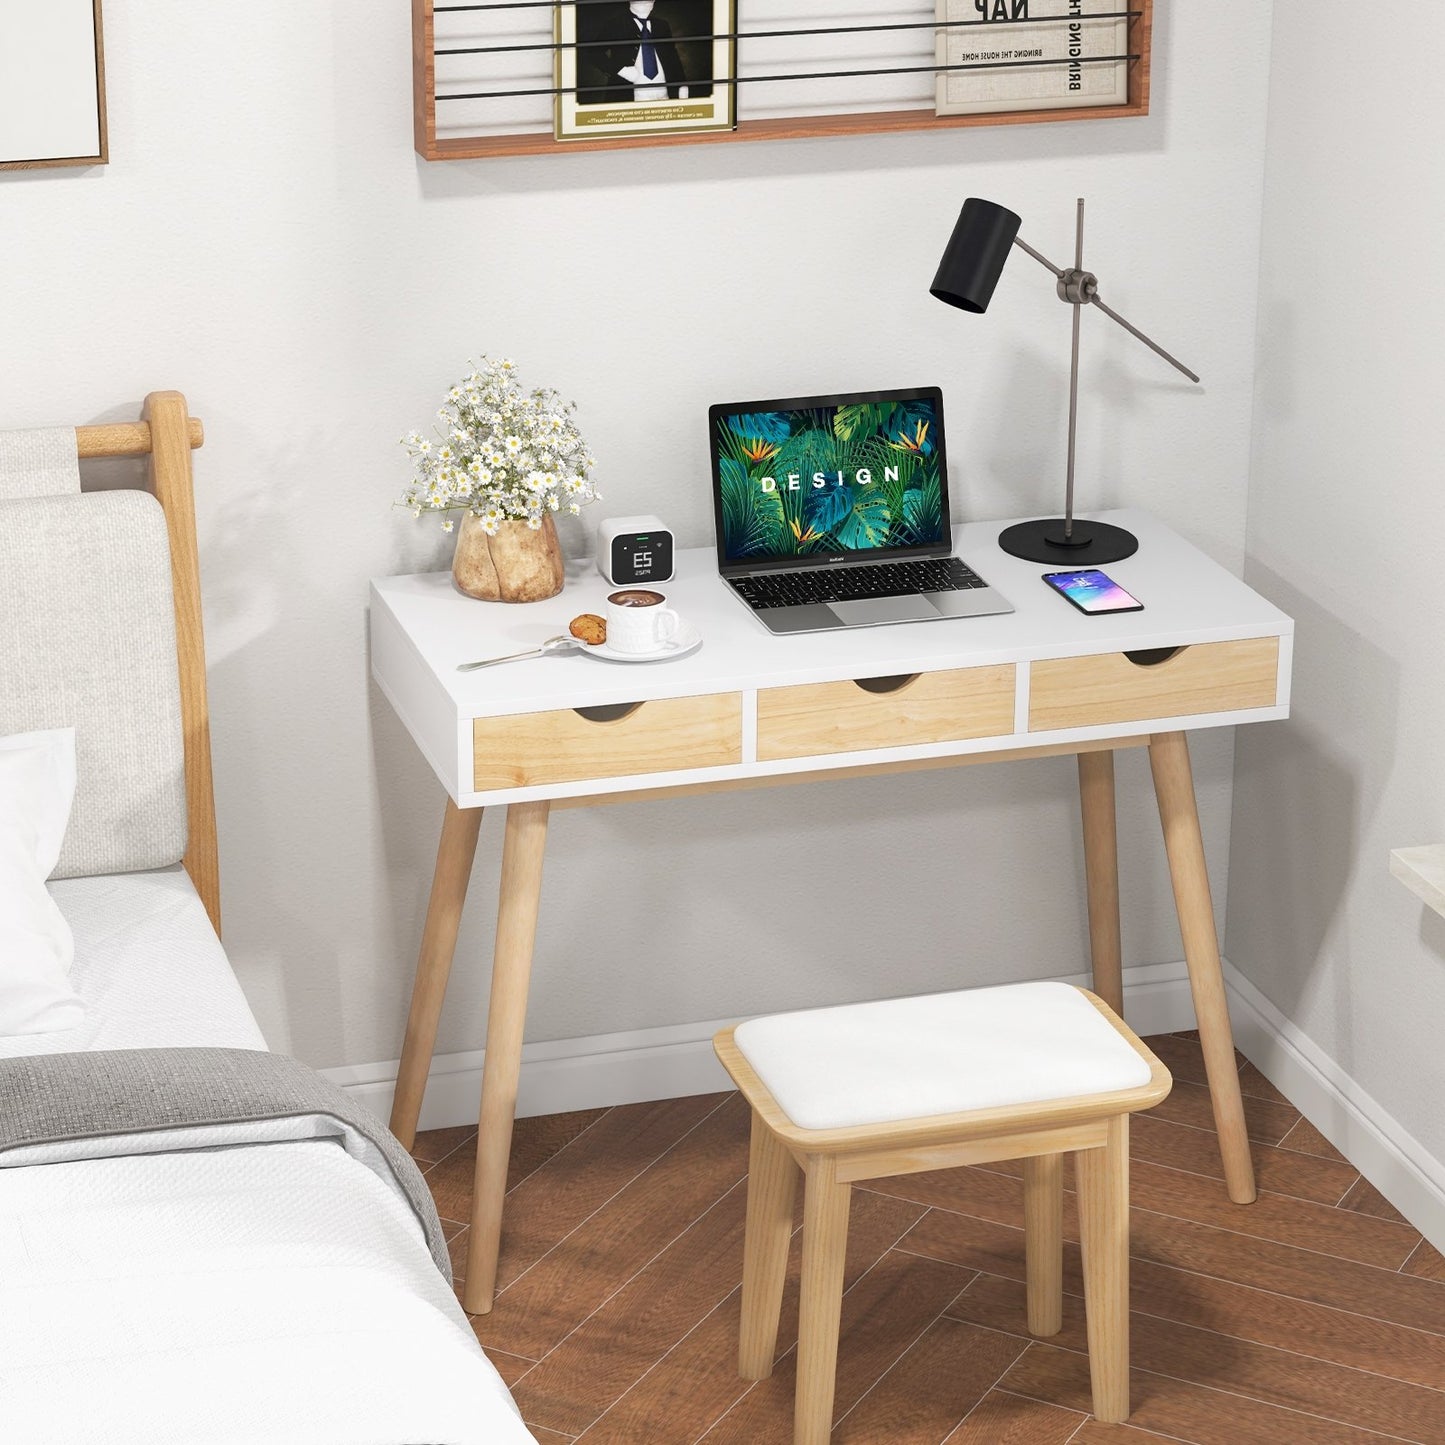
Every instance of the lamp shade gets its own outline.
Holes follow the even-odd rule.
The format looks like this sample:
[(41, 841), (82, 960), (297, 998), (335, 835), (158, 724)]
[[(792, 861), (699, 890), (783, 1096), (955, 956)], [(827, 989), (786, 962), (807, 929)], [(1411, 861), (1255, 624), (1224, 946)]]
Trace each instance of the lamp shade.
[(939, 300), (972, 313), (985, 313), (1021, 224), (1021, 217), (997, 204), (980, 198), (968, 198), (965, 202), (930, 290)]

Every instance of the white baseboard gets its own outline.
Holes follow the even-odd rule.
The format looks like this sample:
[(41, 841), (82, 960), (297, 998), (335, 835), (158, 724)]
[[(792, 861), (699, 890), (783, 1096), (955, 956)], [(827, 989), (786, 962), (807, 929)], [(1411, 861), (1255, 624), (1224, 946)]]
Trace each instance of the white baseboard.
[[(1238, 970), (1226, 962), (1224, 968), (1236, 1041), (1241, 1051), (1436, 1247), (1445, 1250), (1445, 1166), (1264, 997)], [(714, 1032), (737, 1020), (712, 1021), (526, 1045), (524, 1049), (517, 1114), (519, 1118), (725, 1090), (732, 1086), (711, 1051)], [(1194, 1014), (1183, 962), (1133, 967), (1125, 972), (1127, 1010), (1131, 1025), (1144, 1035), (1194, 1027)], [(484, 1050), (437, 1057), (432, 1064), (420, 1127), (430, 1129), (474, 1123), (477, 1117)], [(322, 1072), (383, 1118), (389, 1117), (398, 1061), (378, 1064), (335, 1068)], [(1064, 981), (1088, 985), (1080, 974)]]
[[(733, 1087), (716, 1059), (710, 1042), (718, 1030), (738, 1021), (727, 1019), (526, 1045), (524, 1049), (517, 1114), (524, 1117), (721, 1091)], [(1183, 962), (1140, 966), (1125, 970), (1125, 986), (1130, 1023), (1143, 1034), (1193, 1027), (1193, 1014)], [(477, 1120), (484, 1050), (435, 1057), (430, 1072), (419, 1127), (430, 1129), (470, 1124)], [(399, 1061), (334, 1068), (322, 1072), (385, 1120), (389, 1115)], [(1064, 981), (1087, 985), (1087, 977), (1079, 974)]]
[(1237, 1046), (1290, 1101), (1435, 1247), (1445, 1252), (1445, 1163), (1437, 1159), (1332, 1059), (1290, 1021), (1235, 967), (1226, 962), (1224, 970)]

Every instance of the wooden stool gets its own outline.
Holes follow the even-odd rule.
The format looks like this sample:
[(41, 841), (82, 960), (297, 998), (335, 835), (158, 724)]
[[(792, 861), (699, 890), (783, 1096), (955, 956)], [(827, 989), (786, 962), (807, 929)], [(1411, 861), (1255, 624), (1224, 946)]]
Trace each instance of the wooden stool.
[(1069, 985), (1040, 982), (791, 1013), (748, 1021), (714, 1037), (715, 1052), (753, 1109), (741, 1310), (740, 1374), (762, 1380), (773, 1371), (798, 1169), (806, 1176), (794, 1445), (824, 1445), (830, 1437), (851, 1184), (856, 1181), (1005, 1159), (1023, 1158), (1028, 1324), (1035, 1336), (1056, 1334), (1062, 1325), (1062, 1153), (1075, 1151), (1094, 1415), (1103, 1422), (1121, 1422), (1129, 1416), (1128, 1269), (1128, 1114), (1162, 1101), (1173, 1085), (1168, 1071), (1100, 998)]

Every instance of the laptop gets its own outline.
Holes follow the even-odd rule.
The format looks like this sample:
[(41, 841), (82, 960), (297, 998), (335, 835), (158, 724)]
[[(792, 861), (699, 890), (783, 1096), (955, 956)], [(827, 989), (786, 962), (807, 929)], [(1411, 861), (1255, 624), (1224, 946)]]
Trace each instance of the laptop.
[(713, 405), (708, 415), (720, 576), (771, 632), (785, 634), (1013, 612), (1012, 606), (952, 553), (942, 396), (938, 387)]

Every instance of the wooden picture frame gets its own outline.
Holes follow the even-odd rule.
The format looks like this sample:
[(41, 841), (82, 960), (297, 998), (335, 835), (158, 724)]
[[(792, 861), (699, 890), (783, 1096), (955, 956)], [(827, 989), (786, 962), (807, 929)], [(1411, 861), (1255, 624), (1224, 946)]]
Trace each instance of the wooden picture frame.
[[(442, 133), (438, 125), (438, 102), (449, 98), (444, 89), (439, 96), (436, 0), (412, 0), (413, 117), (414, 143), (417, 154), (427, 161), (560, 155), (648, 146), (671, 146), (946, 131), (958, 128), (1148, 116), (1150, 109), (1153, 0), (1128, 0), (1118, 7), (1126, 13), (1128, 38), (1128, 100), (1121, 104), (938, 115), (933, 107), (887, 108), (748, 118), (746, 93), (737, 124), (731, 129), (625, 136), (602, 136), (558, 142), (551, 128)], [(928, 39), (927, 60), (932, 65), (933, 39)], [(747, 46), (740, 47), (746, 61)]]
[(556, 58), (555, 139), (564, 141), (731, 130), (736, 124), (735, 46), (736, 0), (677, 0), (651, 17), (656, 29), (653, 62), (659, 70), (650, 95), (640, 89), (643, 76), (613, 73), (638, 49), (626, 0), (613, 4), (557, 3), (555, 18)]
[(0, 0), (0, 170), (12, 170), (99, 165), (108, 162), (101, 0)]

